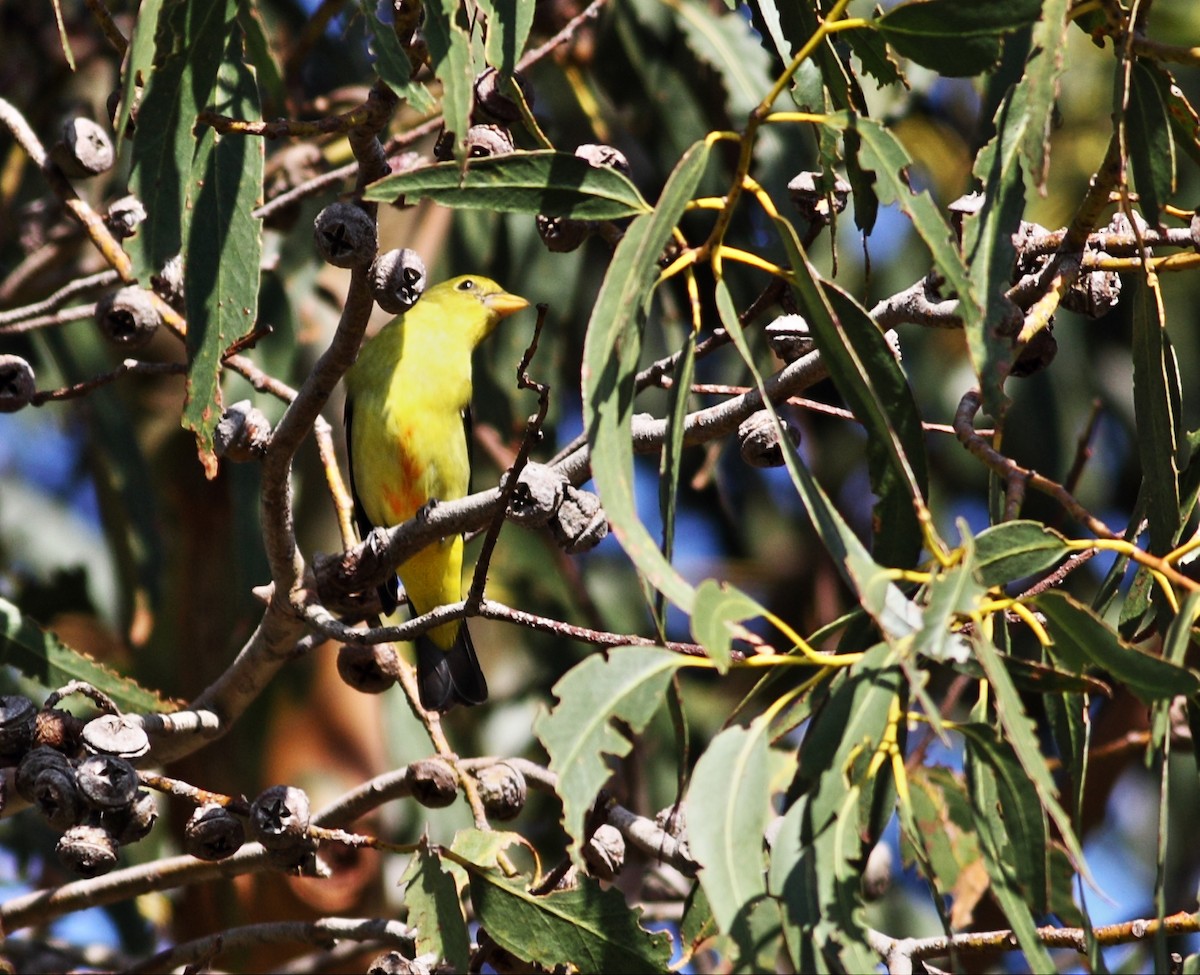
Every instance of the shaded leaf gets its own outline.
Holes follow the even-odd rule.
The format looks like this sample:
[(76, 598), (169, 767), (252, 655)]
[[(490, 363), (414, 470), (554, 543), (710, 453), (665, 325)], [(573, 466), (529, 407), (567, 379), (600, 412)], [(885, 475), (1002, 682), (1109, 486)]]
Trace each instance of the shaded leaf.
[[(184, 268), (188, 327), (187, 340), (190, 362), (182, 424), (195, 433), (205, 471), (210, 478), (217, 474), (212, 435), (222, 415), (221, 388), (222, 358), (229, 346), (253, 329), (257, 317), (263, 225), (251, 213), (260, 202), (264, 162), (263, 141), (236, 134), (223, 136), (208, 128), (202, 136), (192, 166), (188, 203), (191, 217), (188, 223)], [(252, 119), (260, 114), (257, 86), (251, 69), (242, 62), (239, 43), (233, 43), (219, 73), (215, 94), (220, 112)]]
[(460, 0), (432, 0), (422, 6), (425, 14), (422, 30), (428, 46), (430, 67), (442, 87), (442, 112), (446, 131), (452, 133), (456, 160), (464, 161), (465, 141), (469, 127), (475, 74), (468, 28), (465, 22), (465, 9)]
[(221, 0), (211, 3), (190, 3), (185, 0), (165, 0), (159, 19), (154, 65), (138, 111), (128, 189), (143, 203), (148, 217), (124, 244), (132, 259), (136, 276), (144, 282), (184, 248), (186, 207), (196, 145), (193, 129), (199, 112), (214, 105), (218, 71), (221, 66), (238, 5), (236, 0)]
[(1150, 531), (1150, 551), (1156, 554), (1164, 554), (1173, 546), (1181, 524), (1179, 485), (1179, 446), (1181, 438), (1179, 415), (1180, 396), (1178, 367), (1163, 319), (1163, 312), (1157, 290), (1139, 282), (1134, 304), (1132, 353), (1133, 363), (1133, 393), (1138, 445), (1147, 493), (1147, 514)]
[(1052, 653), (1067, 666), (1080, 670), (1089, 665), (1100, 667), (1126, 686), (1144, 701), (1165, 700), (1180, 694), (1189, 695), (1200, 689), (1200, 679), (1191, 670), (1144, 651), (1122, 640), (1114, 630), (1090, 609), (1063, 592), (1052, 590), (1037, 596), (1036, 607), (1045, 615), (1047, 629), (1054, 641)]
[(372, 40), (372, 45), (375, 56), (375, 69), (379, 77), (395, 95), (420, 112), (426, 112), (435, 106), (435, 100), (424, 85), (413, 80), (413, 70), (410, 60), (400, 44), (392, 25), (381, 22), (376, 14), (377, 6), (372, 0), (360, 0), (360, 10)]
[(15, 605), (0, 597), (0, 662), (14, 668), (51, 691), (73, 680), (84, 681), (110, 697), (124, 710), (135, 713), (148, 714), (178, 710), (178, 704), (99, 663), (89, 656), (64, 645), (52, 632), (43, 629), (34, 621), (25, 617)]
[(876, 28), (899, 53), (946, 76), (969, 76), (984, 72), (999, 60), (1002, 36), (1036, 21), (1041, 8), (1041, 0), (990, 0), (986, 4), (974, 0), (912, 0), (894, 7), (875, 22)]
[(364, 199), (391, 203), (403, 198), (426, 198), (447, 207), (604, 220), (647, 214), (651, 209), (631, 182), (612, 167), (595, 167), (571, 154), (552, 151), (532, 151), (471, 160), (465, 170), (456, 162), (440, 163), (385, 177), (366, 188)]
[(1134, 62), (1130, 82), (1128, 110), (1122, 116), (1127, 135), (1126, 143), (1143, 214), (1151, 226), (1159, 226), (1161, 208), (1168, 203), (1175, 190), (1176, 169), (1174, 136), (1169, 108), (1171, 82), (1169, 76), (1150, 62), (1139, 59)]
[(422, 839), (400, 882), (405, 883), (404, 902), (408, 910), (408, 923), (416, 928), (416, 952), (418, 956), (430, 953), (451, 963), (456, 971), (467, 971), (469, 963), (470, 940), (454, 878), (443, 868), (441, 859)]

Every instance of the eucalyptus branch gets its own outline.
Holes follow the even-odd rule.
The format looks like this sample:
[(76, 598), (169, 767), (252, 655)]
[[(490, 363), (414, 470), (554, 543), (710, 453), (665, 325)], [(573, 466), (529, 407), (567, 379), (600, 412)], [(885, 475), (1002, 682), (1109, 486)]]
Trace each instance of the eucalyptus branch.
[(215, 958), (230, 951), (242, 951), (257, 946), (298, 942), (331, 949), (340, 942), (376, 943), (411, 954), (414, 950), (416, 935), (414, 929), (401, 922), (384, 918), (347, 918), (326, 917), (311, 921), (276, 921), (226, 928), (214, 934), (178, 944), (162, 951), (127, 969), (128, 973), (159, 972), (202, 963), (207, 969)]
[[(918, 939), (912, 938), (896, 939), (871, 929), (868, 934), (872, 947), (883, 959), (890, 975), (911, 975), (915, 970), (914, 963), (953, 955), (966, 956), (1019, 949), (1016, 937), (1010, 930), (967, 933)], [(1161, 919), (1140, 919), (1098, 927), (1092, 929), (1092, 938), (1102, 947), (1143, 941), (1161, 933), (1170, 936), (1200, 932), (1200, 918), (1195, 914), (1181, 912)], [(1038, 940), (1049, 949), (1072, 949), (1084, 955), (1089, 949), (1088, 934), (1081, 928), (1042, 927), (1037, 929)]]

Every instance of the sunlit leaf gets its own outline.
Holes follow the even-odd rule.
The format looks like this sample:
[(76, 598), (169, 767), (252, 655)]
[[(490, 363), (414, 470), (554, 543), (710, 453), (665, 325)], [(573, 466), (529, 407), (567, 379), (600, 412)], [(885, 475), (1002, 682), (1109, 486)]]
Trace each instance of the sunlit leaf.
[(370, 201), (391, 202), (404, 199), (426, 198), (447, 207), (604, 220), (647, 214), (651, 209), (627, 177), (610, 167), (595, 167), (573, 154), (550, 151), (532, 151), (471, 160), (465, 171), (457, 162), (440, 163), (385, 177), (369, 186), (363, 196)]

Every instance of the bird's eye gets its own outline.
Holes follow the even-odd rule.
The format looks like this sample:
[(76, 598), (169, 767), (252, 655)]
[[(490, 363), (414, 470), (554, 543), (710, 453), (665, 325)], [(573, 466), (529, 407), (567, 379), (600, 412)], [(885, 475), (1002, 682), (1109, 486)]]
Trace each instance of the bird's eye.
[(465, 279), (457, 284), (457, 290), (464, 291), (469, 291), (474, 289), (476, 283), (471, 279)]

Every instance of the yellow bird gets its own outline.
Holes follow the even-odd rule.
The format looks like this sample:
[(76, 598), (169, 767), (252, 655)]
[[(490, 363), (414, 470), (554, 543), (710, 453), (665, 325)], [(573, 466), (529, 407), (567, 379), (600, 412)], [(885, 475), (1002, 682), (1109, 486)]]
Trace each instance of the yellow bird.
[[(465, 496), (470, 488), (469, 407), (472, 390), (472, 353), (503, 318), (527, 307), (529, 303), (485, 277), (469, 275), (454, 278), (429, 288), (410, 309), (389, 323), (361, 349), (357, 362), (347, 373), (345, 423), (357, 524), (364, 537), (374, 526), (394, 526), (411, 518), (428, 505)], [(487, 700), (487, 686), (464, 621), (455, 621), (433, 628), (416, 640), (420, 699), (425, 709), (442, 712), (459, 703), (474, 705)], [(433, 543), (396, 568), (414, 615), (462, 599), (462, 537), (456, 536)], [(396, 579), (379, 589), (384, 611), (390, 613), (398, 606)]]

